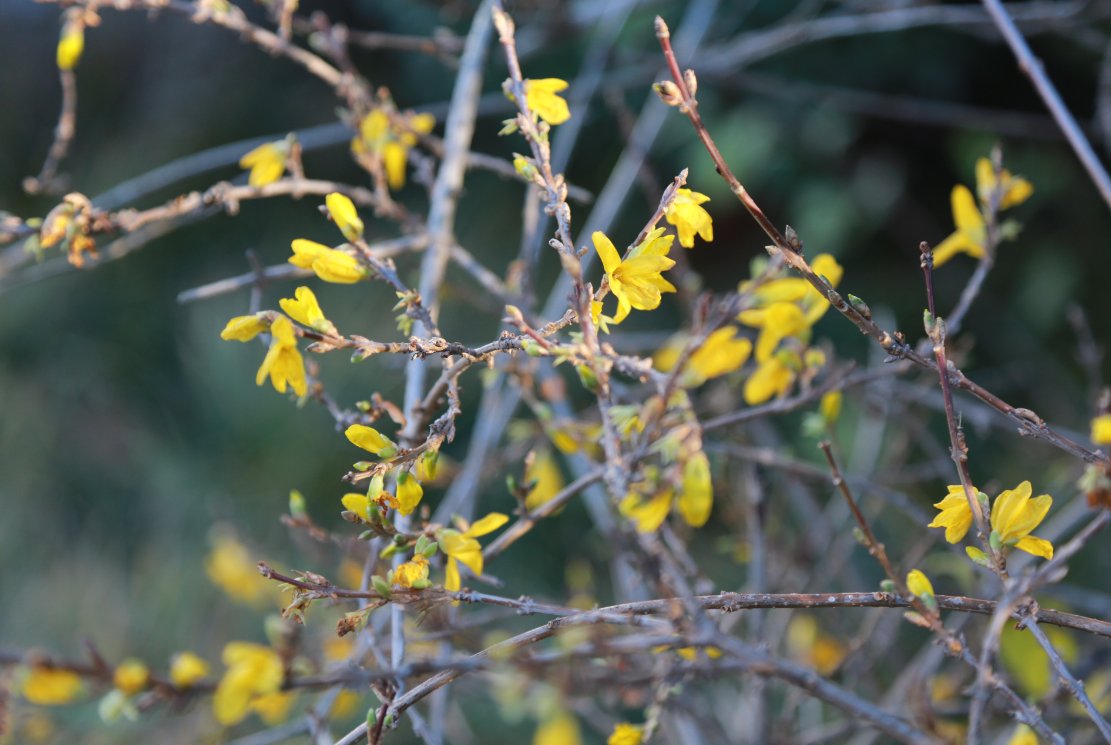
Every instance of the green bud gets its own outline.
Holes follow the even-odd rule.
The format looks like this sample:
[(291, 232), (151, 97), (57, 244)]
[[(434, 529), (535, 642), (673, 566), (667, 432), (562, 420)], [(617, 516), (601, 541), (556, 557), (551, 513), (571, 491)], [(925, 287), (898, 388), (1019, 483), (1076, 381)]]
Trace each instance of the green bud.
[(391, 598), (391, 593), (389, 584), (384, 578), (379, 575), (374, 575), (371, 579), (374, 590), (383, 598), (387, 600)]
[(384, 489), (384, 474), (378, 474), (373, 477), (370, 480), (366, 494), (367, 497), (370, 502), (375, 502), (381, 495)]
[(1002, 535), (997, 531), (993, 529), (989, 537), (989, 544), (993, 550), (997, 552), (1002, 549)]
[(296, 519), (301, 519), (305, 518), (307, 514), (305, 504), (305, 500), (302, 494), (297, 490), (291, 490), (289, 496), (289, 511), (291, 516)]
[(411, 584), (412, 589), (421, 590), (426, 589), (431, 586), (431, 581), (425, 578), (414, 580)]
[(356, 407), (360, 412), (365, 413), (369, 412), (372, 408), (372, 403), (366, 400), (356, 401)]
[(366, 721), (368, 731), (372, 731), (376, 728), (377, 722), (377, 706), (372, 706), (367, 710)]
[(923, 311), (923, 322), (925, 333), (928, 335), (933, 335), (935, 319), (932, 313), (928, 309)]
[(867, 546), (868, 540), (865, 534), (861, 528), (855, 525), (852, 529), (852, 534), (855, 540), (860, 544)]
[(979, 548), (968, 546), (965, 550), (969, 558), (978, 565), (990, 568), (990, 562), (986, 554)]
[(897, 590), (895, 584), (892, 580), (888, 579), (881, 580), (880, 587), (881, 591), (885, 593), (895, 595)]
[(360, 461), (353, 464), (353, 469), (360, 472), (365, 472), (377, 464), (367, 461)]
[(358, 537), (358, 539), (364, 541), (370, 540), (374, 537), (375, 533), (373, 530), (364, 530)]
[(391, 558), (399, 552), (400, 548), (396, 543), (391, 542), (384, 547), (379, 555), (380, 558), (385, 559)]
[(578, 365), (576, 368), (580, 381), (587, 390), (593, 393), (597, 393), (599, 389), (599, 382), (597, 377), (593, 370), (586, 365)]

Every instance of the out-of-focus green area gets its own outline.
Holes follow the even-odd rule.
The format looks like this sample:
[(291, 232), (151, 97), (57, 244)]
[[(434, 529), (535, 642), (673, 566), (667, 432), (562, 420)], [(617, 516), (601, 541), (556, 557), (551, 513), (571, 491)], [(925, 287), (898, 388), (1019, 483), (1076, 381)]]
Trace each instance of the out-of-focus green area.
[[(296, 537), (278, 522), (292, 487), (305, 493), (310, 513), (324, 525), (337, 525), (342, 473), (360, 456), (336, 432), (327, 411), (310, 403), (302, 410), (253, 380), (263, 349), (219, 341), (225, 319), (247, 311), (247, 290), (183, 307), (174, 298), (185, 289), (248, 270), (247, 249), (269, 265), (284, 261), (293, 237), (334, 240), (314, 198), (245, 203), (239, 216), (216, 215), (160, 239), (118, 262), (0, 291), (0, 645), (80, 657), (86, 637), (111, 660), (137, 655), (159, 668), (178, 649), (192, 649), (215, 662), (226, 640), (262, 637), (261, 614), (230, 603), (203, 575), (213, 525), (231, 525), (254, 553), (288, 567), (334, 572), (334, 554)], [(793, 224), (811, 252), (832, 251), (847, 269), (842, 287), (866, 300), (885, 322), (918, 339), (924, 299), (916, 245), (941, 240), (952, 230), (948, 196), (953, 183), (972, 184), (974, 160), (1002, 142), (1007, 166), (1035, 183), (1035, 196), (1012, 214), (1025, 225), (1017, 241), (1005, 244), (957, 346), (976, 341), (967, 371), (1006, 398), (1085, 438), (1092, 398), (1065, 310), (1074, 303), (1084, 309), (1097, 341), (1111, 334), (1106, 278), (1111, 267), (1111, 218), (1096, 192), (990, 26), (971, 31), (931, 28), (843, 38), (792, 48), (745, 69), (700, 77), (702, 113), (728, 161), (775, 222)], [(322, 84), (287, 61), (270, 58), (223, 30), (195, 25), (182, 15), (105, 12), (100, 28), (90, 29), (80, 67), (77, 138), (63, 167), (74, 189), (93, 197), (114, 185), (179, 157), (237, 140), (333, 122), (337, 101)], [(46, 214), (56, 200), (22, 194), (20, 181), (40, 169), (60, 103), (54, 58), (58, 8), (29, 2), (3, 2), (0, 16), (0, 208), (25, 217)], [(708, 289), (728, 290), (744, 277), (765, 241), (717, 176), (686, 123), (675, 113), (648, 158), (648, 176), (661, 186), (685, 166), (693, 188), (710, 194), (717, 241), (688, 254)], [(567, 558), (587, 559), (602, 577), (607, 547), (581, 539), (589, 524), (578, 504), (522, 541), (490, 570), (506, 582), (504, 595), (560, 593)], [(586, 48), (599, 3), (538, 3), (513, 8), (526, 45), (526, 75), (576, 78)], [(523, 187), (477, 172), (468, 178), (457, 222), (458, 239), (499, 272), (517, 255)], [(999, 429), (971, 426), (970, 441), (984, 480), (1005, 488), (1029, 477), (1038, 493), (1070, 494), (1079, 469), (1049, 448)], [(624, 143), (619, 119), (641, 109), (649, 86), (616, 86), (610, 92), (627, 111), (592, 101), (584, 134), (568, 169), (569, 180), (598, 193)], [(427, 34), (440, 24), (464, 35), (475, 3), (305, 2), (356, 28)], [(356, 53), (359, 68), (407, 109), (449, 98), (453, 72), (434, 58), (400, 53)], [(1093, 135), (1100, 50), (1061, 31), (1032, 40), (1069, 105)], [(341, 329), (373, 338), (394, 338), (391, 294), (378, 285), (331, 286), (312, 280), (322, 305)], [(346, 405), (377, 392), (400, 403), (402, 360), (380, 357), (357, 367), (335, 354), (318, 359), (330, 391)], [(633, 13), (610, 58), (613, 69), (658, 65), (652, 15), (679, 19), (683, 3), (646, 3)], [(820, 4), (722, 3), (705, 46), (720, 45)], [(475, 285), (453, 273), (462, 290), (448, 296), (444, 324), (447, 337), (482, 344), (497, 332), (491, 316), (471, 311)], [(309, 174), (365, 184), (342, 144), (304, 157)], [(830, 314), (819, 328), (842, 356), (866, 361), (875, 351), (846, 323)], [(659, 199), (638, 186), (609, 234), (630, 241)], [(961, 256), (937, 274), (939, 305), (951, 308), (975, 265)], [(508, 158), (521, 142), (496, 136), (502, 114), (480, 118), (474, 149)], [(184, 719), (166, 715), (166, 742), (215, 731), (204, 706)], [(141, 208), (240, 174), (231, 166), (142, 198)], [(148, 723), (84, 731), (83, 742), (137, 742)], [(508, 511), (513, 504), (500, 477), (488, 480), (481, 506)], [(500, 50), (492, 49), (483, 90), (495, 93), (506, 73)], [(940, 496), (945, 481), (935, 478), (911, 493), (923, 508)], [(641, 331), (679, 315), (665, 303), (665, 312), (628, 323)], [(272, 307), (295, 286), (286, 282), (266, 288), (262, 307)], [(447, 456), (461, 458), (468, 440), (469, 411)], [(401, 196), (414, 210), (424, 209), (424, 193), (412, 184)], [(813, 449), (788, 421), (784, 430), (808, 459)], [(393, 226), (368, 221), (370, 237), (395, 236)], [(478, 376), (463, 391), (468, 406), (478, 400)], [(547, 256), (541, 286), (549, 286), (557, 264)], [(739, 571), (720, 554), (709, 562), (726, 573)], [(415, 277), (416, 259), (400, 259), (402, 276)], [(980, 124), (985, 109), (1008, 131)], [(97, 714), (88, 706), (75, 721), (92, 725)], [(680, 59), (698, 68), (698, 58), (679, 48)], [(720, 526), (707, 533), (728, 542), (731, 534)]]

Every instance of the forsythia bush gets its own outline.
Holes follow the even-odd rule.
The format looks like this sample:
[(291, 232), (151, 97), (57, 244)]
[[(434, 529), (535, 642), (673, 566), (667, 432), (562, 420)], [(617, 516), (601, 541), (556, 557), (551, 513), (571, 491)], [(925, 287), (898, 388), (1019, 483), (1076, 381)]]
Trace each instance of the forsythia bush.
[[(767, 251), (721, 293), (704, 290), (691, 266), (700, 252), (740, 250), (723, 216), (736, 212), (683, 170), (659, 191), (656, 209), (639, 216), (637, 233), (614, 225), (592, 230), (568, 202), (586, 201), (552, 152), (564, 128), (578, 127), (577, 84), (551, 76), (531, 54), (518, 58), (516, 23), (497, 0), (480, 3), (465, 41), (435, 37), (423, 41), (455, 63), (456, 85), (446, 117), (402, 109), (350, 62), (344, 44), (369, 39), (298, 8), (298, 0), (268, 0), (257, 14), (225, 0), (66, 0), (56, 55), (66, 101), (49, 160), (28, 188), (48, 193), (72, 136), (77, 79), (86, 41), (112, 10), (175, 14), (235, 32), (248, 44), (301, 66), (335, 92), (349, 140), (348, 181), (318, 178), (296, 133), (240, 152), (238, 178), (150, 209), (107, 210), (77, 190), (61, 196), (43, 216), (0, 221), (0, 238), (20, 260), (96, 265), (120, 237), (141, 241), (149, 226), (219, 206), (234, 215), (241, 201), (292, 197), (320, 204), (316, 239), (290, 234), (287, 262), (197, 290), (198, 297), (251, 289), (251, 306), (212, 331), (258, 365), (255, 381), (295, 408), (323, 406), (335, 431), (305, 425), (305, 437), (324, 438), (352, 463), (329, 496), (292, 491), (279, 519), (296, 535), (327, 547), (332, 563), (308, 568), (252, 551), (249, 525), (214, 529), (203, 572), (227, 597), (257, 617), (257, 639), (225, 638), (221, 654), (202, 654), (184, 637), (172, 659), (69, 659), (41, 649), (2, 651), (0, 742), (49, 740), (52, 725), (39, 710), (96, 700), (100, 728), (205, 706), (204, 742), (521, 741), (544, 745), (734, 742), (1111, 742), (1106, 604), (1051, 610), (1052, 588), (1098, 543), (1111, 506), (1111, 404), (1106, 393), (1088, 413), (1090, 443), (1003, 399), (961, 371), (970, 341), (956, 336), (990, 270), (1022, 236), (1015, 218), (1036, 195), (1034, 184), (1004, 167), (1000, 149), (969, 164), (975, 183), (951, 191), (953, 231), (920, 246), (924, 332), (888, 330), (854, 288), (854, 268), (777, 224), (734, 175), (700, 113), (698, 69), (680, 69), (666, 23), (630, 23), (630, 32), (658, 39), (669, 74), (655, 83), (653, 101), (700, 143), (730, 191), (765, 234)], [(879, 473), (859, 473), (844, 419), (865, 416), (857, 388), (914, 371), (927, 381), (937, 412), (930, 427), (918, 401), (890, 402), (917, 438), (944, 427), (942, 468), (949, 485), (885, 486)], [(488, 266), (456, 239), (454, 223), (467, 170), (481, 168), (518, 181), (528, 193), (526, 228), (558, 261), (525, 251), (513, 263)], [(1016, 430), (1069, 464), (995, 473), (980, 465), (961, 412), (972, 406), (1010, 425), (996, 435), (1004, 449)], [(486, 53), (497, 46), (507, 66), (500, 133), (518, 152), (503, 158), (472, 152)], [(318, 361), (327, 356), (390, 359), (403, 398), (344, 399)], [(451, 269), (495, 305), (499, 332), (485, 338), (443, 309)], [(388, 287), (395, 302), (375, 309), (390, 325), (359, 328), (316, 296), (325, 284), (343, 285), (353, 299), (367, 287)], [(567, 567), (540, 553), (502, 555), (519, 540), (560, 520), (583, 521)], [(886, 363), (856, 369), (826, 332), (847, 321), (887, 353)], [(952, 314), (938, 309), (935, 270), (949, 262), (975, 262), (974, 274)], [(802, 411), (791, 426), (825, 455), (819, 466), (796, 457), (771, 421)], [(530, 574), (565, 574), (562, 595), (504, 580), (524, 561)], [(792, 479), (831, 481), (835, 499), (821, 505)], [(592, 540), (602, 545), (610, 576), (599, 583), (585, 558)], [(404, 194), (416, 184), (428, 192), (423, 215)], [(496, 711), (512, 736), (483, 721)], [(519, 243), (507, 234), (499, 261)]]

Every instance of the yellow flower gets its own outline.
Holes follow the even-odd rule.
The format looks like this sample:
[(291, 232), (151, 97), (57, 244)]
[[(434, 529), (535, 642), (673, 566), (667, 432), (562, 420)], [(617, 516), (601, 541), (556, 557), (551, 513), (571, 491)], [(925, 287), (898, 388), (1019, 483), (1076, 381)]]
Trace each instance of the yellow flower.
[(619, 504), (618, 508), (620, 513), (633, 522), (638, 532), (643, 533), (655, 532), (665, 520), (670, 512), (674, 496), (672, 490), (666, 489), (660, 491), (648, 499), (635, 491), (629, 491)]
[(330, 249), (321, 254), (313, 261), (311, 267), (318, 277), (325, 281), (340, 284), (354, 284), (367, 276), (367, 271), (356, 258), (342, 251)]
[(341, 502), (344, 508), (353, 513), (363, 520), (369, 521), (369, 509), (371, 502), (367, 495), (356, 493), (348, 493), (341, 498)]
[(823, 395), (820, 401), (819, 408), (820, 414), (825, 422), (831, 424), (838, 419), (842, 406), (843, 396), (841, 391), (830, 391)]
[[(807, 292), (801, 300), (800, 304), (809, 326), (815, 325), (829, 309), (830, 304), (823, 293), (807, 282)], [(814, 259), (811, 265), (812, 270), (820, 277), (824, 278), (834, 289), (838, 286), (843, 276), (844, 269), (831, 254), (819, 254)]]
[(544, 720), (534, 735), (533, 745), (581, 745), (581, 735), (576, 718), (561, 710), (559, 713)]
[(150, 678), (149, 670), (143, 662), (133, 659), (129, 659), (120, 663), (114, 672), (113, 679), (113, 685), (125, 694), (130, 696), (141, 691), (148, 685)]
[(1029, 535), (1042, 521), (1053, 503), (1052, 497), (1047, 493), (1031, 499), (1032, 487), (1030, 481), (1022, 481), (1015, 489), (1003, 491), (995, 500), (991, 514), (991, 524), (994, 532), (998, 533), (1003, 546), (1011, 546), (1028, 553), (1048, 559), (1053, 558), (1053, 546), (1049, 541)]
[(209, 674), (209, 664), (194, 653), (186, 651), (174, 655), (171, 661), (169, 674), (171, 682), (178, 688), (190, 688)]
[(564, 480), (561, 472), (554, 458), (549, 450), (543, 449), (535, 458), (525, 472), (524, 476), (525, 482), (536, 482), (526, 496), (525, 507), (531, 511), (544, 504), (557, 495), (562, 489), (564, 485)]
[(408, 151), (418, 142), (418, 136), (430, 133), (435, 128), (435, 119), (433, 115), (425, 113), (410, 116), (406, 121), (407, 129), (391, 123), (389, 115), (383, 109), (377, 109), (364, 116), (359, 125), (359, 135), (353, 139), (351, 145), (352, 151), (358, 155), (370, 153), (382, 158), (389, 188), (396, 191), (404, 186)]
[(772, 357), (761, 363), (745, 382), (743, 390), (743, 397), (747, 404), (752, 405), (763, 403), (774, 397), (785, 395), (794, 381), (795, 373), (783, 358), (785, 354), (780, 354)]
[(734, 371), (742, 367), (748, 359), (752, 350), (752, 343), (747, 337), (736, 338), (737, 329), (731, 325), (715, 331), (708, 336), (704, 344), (691, 355), (686, 380), (692, 384), (699, 384), (705, 381)]
[(350, 442), (360, 448), (384, 458), (389, 458), (396, 454), (397, 448), (393, 442), (375, 429), (365, 425), (355, 424), (348, 427), (345, 431), (345, 435)]
[(678, 508), (686, 522), (693, 527), (700, 527), (706, 523), (711, 512), (713, 500), (712, 482), (709, 462), (705, 453), (700, 451), (687, 459), (683, 469), (682, 490), (679, 496)]
[(250, 169), (249, 178), (249, 185), (253, 187), (261, 187), (279, 180), (285, 171), (289, 147), (285, 140), (262, 144), (241, 157), (239, 164), (240, 168)]
[(966, 494), (962, 485), (948, 485), (948, 495), (933, 506), (941, 511), (927, 527), (934, 528), (945, 528), (945, 537), (948, 543), (955, 544), (964, 539), (973, 522), (973, 518)]
[(235, 340), (243, 342), (250, 341), (269, 327), (269, 322), (264, 316), (256, 315), (236, 316), (229, 320), (221, 333), (221, 338), (225, 340)]
[(441, 531), (438, 540), (441, 550), (448, 556), (444, 586), (448, 591), (458, 591), (461, 585), (458, 563), (463, 563), (477, 576), (481, 576), (484, 564), (481, 546), (475, 538), (491, 533), (505, 524), (509, 518), (502, 513), (490, 513), (463, 531), (447, 529)]
[(1035, 732), (1028, 726), (1024, 724), (1018, 724), (1006, 744), (1007, 745), (1039, 745), (1039, 741)]
[(338, 192), (332, 192), (326, 196), (325, 203), (330, 216), (345, 238), (353, 243), (362, 237), (364, 230), (364, 226), (355, 206), (349, 197)]
[(217, 686), (213, 701), (215, 717), (220, 724), (228, 726), (238, 723), (247, 715), (254, 700), (261, 696), (276, 693), (280, 689), (284, 675), (282, 658), (273, 650), (261, 645), (244, 642), (230, 642), (224, 647), (223, 660), (228, 669)]
[(692, 248), (694, 244), (694, 237), (696, 233), (705, 241), (709, 242), (713, 240), (713, 231), (711, 215), (700, 205), (710, 200), (709, 196), (685, 188), (681, 188), (676, 191), (676, 197), (667, 208), (665, 212), (666, 220), (676, 228), (681, 246), (687, 248)]
[(1006, 169), (1002, 169), (998, 181), (996, 177), (994, 167), (988, 158), (982, 157), (977, 160), (976, 170), (977, 193), (981, 203), (989, 204), (992, 195), (997, 189), (1000, 193), (998, 209), (1004, 210), (1018, 205), (1027, 200), (1033, 193), (1034, 189), (1031, 183), (1022, 177), (1014, 176)]
[(242, 544), (230, 533), (217, 533), (213, 539), (213, 547), (205, 561), (206, 572), (211, 581), (232, 598), (254, 605), (271, 594), (272, 584), (259, 574), (256, 561)]
[(423, 489), (421, 484), (411, 473), (404, 471), (397, 476), (397, 490), (398, 512), (403, 516), (411, 514), (419, 504), (423, 496)]
[(616, 325), (620, 323), (611, 316), (603, 314), (603, 301), (593, 300), (591, 303), (591, 311), (592, 321), (595, 327), (599, 329), (601, 332), (606, 334), (610, 333), (609, 328), (610, 324)]
[(614, 729), (607, 741), (607, 745), (640, 745), (643, 741), (643, 727), (622, 722), (615, 725)]
[(290, 710), (296, 699), (296, 691), (288, 691), (265, 694), (257, 697), (250, 703), (249, 709), (257, 714), (267, 726), (274, 726), (282, 723), (288, 716)]
[(844, 645), (835, 637), (824, 632), (812, 615), (796, 613), (787, 627), (785, 640), (789, 654), (795, 660), (814, 667), (820, 675), (829, 675), (837, 669), (846, 656), (847, 651)]
[(527, 105), (529, 110), (551, 125), (560, 125), (569, 119), (571, 115), (567, 102), (557, 94), (569, 87), (566, 81), (556, 78), (548, 78), (536, 80), (524, 80), (524, 87)]
[(671, 268), (675, 262), (667, 257), (674, 236), (663, 236), (664, 229), (660, 228), (649, 233), (645, 240), (631, 251), (628, 258), (622, 260), (611, 241), (600, 231), (595, 231), (592, 236), (594, 245), (609, 279), (610, 289), (618, 300), (618, 309), (614, 322), (619, 323), (627, 317), (632, 307), (641, 310), (651, 310), (660, 306), (662, 292), (675, 292), (676, 288), (661, 276), (661, 272)]
[(951, 207), (956, 230), (933, 249), (934, 266), (941, 266), (960, 251), (978, 259), (985, 257), (986, 229), (983, 217), (970, 190), (965, 185), (956, 185), (951, 192)]
[(295, 335), (292, 324), (287, 318), (278, 317), (271, 324), (271, 342), (267, 353), (256, 375), (256, 384), (261, 386), (268, 376), (274, 388), (280, 393), (285, 393), (288, 384), (298, 396), (304, 396), (307, 391), (307, 382), (303, 359), (297, 348)]
[(757, 361), (762, 363), (770, 359), (782, 339), (798, 336), (809, 330), (810, 326), (802, 309), (796, 303), (778, 302), (763, 308), (757, 308), (744, 311), (739, 314), (738, 320), (747, 325), (761, 328), (755, 349)]
[(82, 681), (79, 675), (73, 671), (46, 667), (36, 666), (31, 668), (29, 672), (23, 681), (21, 691), (24, 698), (33, 704), (49, 706), (66, 704), (73, 700), (82, 690)]
[(1091, 423), (1091, 440), (1098, 445), (1106, 445), (1111, 444), (1111, 414), (1103, 414), (1093, 419)]
[(930, 597), (934, 596), (934, 590), (932, 584), (927, 576), (921, 571), (917, 569), (913, 569), (906, 575), (906, 584), (908, 589), (911, 594), (920, 597), (925, 596)]
[(419, 584), (423, 580), (427, 580), (429, 575), (429, 564), (427, 558), (420, 554), (416, 554), (411, 561), (401, 564), (391, 572), (391, 584), (405, 588), (412, 588), (415, 581)]
[(72, 70), (78, 63), (84, 49), (84, 24), (78, 20), (71, 20), (66, 22), (62, 29), (56, 51), (56, 58), (57, 66), (62, 70)]
[(324, 333), (336, 334), (335, 326), (325, 317), (314, 294), (310, 288), (302, 286), (295, 289), (295, 299), (283, 298), (279, 300), (280, 307), (289, 317), (305, 326)]

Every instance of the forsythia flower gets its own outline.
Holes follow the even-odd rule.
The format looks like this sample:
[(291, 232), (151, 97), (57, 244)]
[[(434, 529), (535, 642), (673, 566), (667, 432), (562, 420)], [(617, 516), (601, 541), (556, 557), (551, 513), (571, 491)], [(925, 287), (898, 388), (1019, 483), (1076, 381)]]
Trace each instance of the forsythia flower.
[(643, 730), (641, 726), (634, 725), (622, 722), (615, 725), (613, 731), (607, 740), (607, 745), (640, 745), (643, 741)]
[(397, 476), (397, 492), (398, 512), (404, 516), (411, 514), (419, 504), (423, 496), (423, 489), (421, 484), (410, 472), (404, 471)]
[(576, 718), (566, 712), (560, 711), (559, 713), (544, 720), (534, 735), (533, 745), (581, 745), (581, 735)]
[(537, 455), (525, 472), (524, 476), (525, 482), (536, 482), (528, 493), (525, 500), (525, 507), (531, 511), (544, 504), (554, 497), (562, 490), (564, 483), (562, 474), (551, 452), (546, 449)]
[(831, 424), (838, 419), (842, 406), (843, 396), (841, 391), (830, 391), (823, 395), (820, 401), (819, 408), (820, 414), (825, 422)]
[(115, 688), (130, 696), (144, 689), (150, 681), (150, 674), (146, 665), (139, 660), (129, 659), (117, 666), (113, 676), (113, 684)]
[(814, 667), (820, 675), (827, 676), (834, 672), (845, 658), (847, 651), (844, 645), (835, 637), (823, 631), (812, 615), (795, 614), (788, 626), (786, 634), (786, 646), (791, 657), (800, 662)]
[(744, 337), (736, 338), (737, 329), (731, 325), (717, 330), (710, 334), (703, 345), (690, 356), (685, 382), (694, 385), (700, 384), (705, 381), (734, 371), (742, 367), (748, 359), (752, 350), (752, 342)]
[(389, 458), (396, 454), (397, 448), (393, 442), (375, 429), (365, 425), (355, 424), (348, 427), (345, 431), (345, 436), (353, 444), (380, 457)]
[(338, 192), (332, 192), (326, 196), (325, 203), (330, 216), (345, 238), (352, 243), (363, 237), (364, 225), (351, 199), (345, 195)]
[(211, 581), (231, 597), (249, 604), (255, 604), (269, 595), (271, 584), (258, 573), (257, 564), (245, 547), (233, 536), (227, 533), (217, 533), (213, 540), (213, 547), (205, 561), (206, 572)]
[(254, 700), (259, 697), (279, 692), (284, 675), (282, 659), (274, 650), (261, 645), (243, 642), (230, 642), (224, 647), (223, 660), (228, 669), (218, 684), (213, 701), (215, 717), (220, 724), (228, 726), (238, 723), (247, 715)]
[(351, 149), (357, 155), (370, 153), (381, 157), (386, 173), (389, 188), (396, 191), (404, 186), (408, 151), (418, 142), (418, 136), (430, 133), (435, 126), (435, 119), (433, 115), (425, 113), (409, 116), (407, 120), (408, 129), (392, 124), (389, 116), (383, 109), (375, 109), (360, 120), (358, 136), (351, 141)]
[(82, 681), (79, 675), (73, 671), (60, 669), (35, 666), (31, 668), (22, 684), (21, 691), (24, 698), (31, 703), (48, 706), (65, 704), (71, 701), (82, 691)]
[(284, 173), (286, 166), (286, 160), (289, 153), (289, 144), (284, 140), (265, 143), (253, 149), (241, 157), (239, 164), (240, 168), (250, 169), (248, 182), (251, 187), (260, 187), (278, 181)]
[(744, 400), (750, 405), (760, 404), (772, 398), (786, 394), (794, 380), (795, 373), (788, 361), (797, 361), (797, 356), (789, 352), (782, 352), (761, 363), (745, 382), (743, 390)]
[(285, 393), (288, 384), (298, 396), (304, 396), (307, 391), (307, 382), (303, 359), (297, 348), (295, 335), (292, 324), (287, 318), (279, 317), (270, 324), (271, 340), (269, 349), (256, 375), (256, 385), (262, 385), (268, 375), (275, 389), (280, 393)]
[(244, 342), (252, 340), (259, 334), (267, 330), (269, 323), (265, 316), (255, 315), (237, 316), (229, 320), (221, 333), (221, 338), (225, 340), (234, 340)]
[(249, 709), (257, 714), (267, 726), (274, 726), (283, 722), (288, 716), (289, 710), (295, 702), (296, 696), (296, 691), (269, 693), (256, 697), (250, 704)]
[(72, 70), (78, 63), (84, 49), (84, 24), (78, 20), (71, 20), (66, 22), (62, 29), (56, 51), (56, 58), (57, 66), (62, 70)]
[(694, 244), (694, 237), (696, 233), (705, 241), (709, 242), (713, 240), (713, 231), (711, 215), (700, 205), (710, 200), (708, 196), (685, 188), (681, 188), (676, 191), (676, 197), (667, 208), (665, 212), (666, 220), (676, 228), (681, 246), (687, 248), (692, 248)]
[(1030, 481), (1022, 481), (1015, 489), (1003, 491), (995, 500), (991, 514), (991, 524), (994, 532), (998, 533), (1003, 546), (1012, 546), (1028, 553), (1048, 559), (1053, 558), (1053, 546), (1049, 541), (1029, 535), (1042, 521), (1053, 503), (1052, 497), (1047, 493), (1031, 499), (1032, 487)]
[(917, 569), (913, 569), (906, 575), (906, 584), (909, 591), (912, 595), (919, 596), (932, 596), (935, 594), (932, 584), (927, 576), (921, 571)]
[(458, 563), (463, 563), (477, 576), (481, 576), (484, 564), (481, 546), (475, 538), (495, 531), (508, 521), (508, 516), (500, 513), (490, 513), (462, 532), (451, 529), (442, 530), (438, 538), (440, 549), (448, 556), (444, 586), (447, 591), (459, 591), (461, 584)]
[(1091, 438), (1092, 442), (1098, 445), (1106, 445), (1111, 444), (1111, 414), (1104, 414), (1093, 419), (1091, 423)]
[(641, 310), (651, 310), (660, 306), (662, 292), (675, 292), (676, 288), (661, 276), (661, 272), (669, 269), (676, 263), (667, 256), (674, 236), (663, 236), (664, 229), (659, 228), (650, 232), (643, 242), (634, 248), (625, 260), (621, 259), (612, 242), (600, 231), (595, 231), (592, 236), (594, 245), (609, 279), (610, 289), (618, 300), (618, 310), (613, 322), (619, 323), (627, 317), (632, 307)]
[(951, 207), (956, 230), (933, 249), (934, 266), (941, 266), (960, 251), (978, 259), (985, 257), (986, 229), (983, 217), (970, 190), (965, 185), (956, 185), (951, 192)]
[(985, 157), (977, 159), (976, 168), (977, 194), (982, 203), (989, 204), (993, 194), (998, 190), (1000, 194), (998, 208), (1002, 210), (1019, 205), (1028, 199), (1033, 193), (1034, 189), (1031, 183), (1022, 177), (1014, 176), (1006, 169), (1002, 169), (997, 180), (994, 167), (989, 159)]
[(367, 276), (366, 270), (355, 257), (342, 251), (305, 239), (295, 239), (291, 244), (294, 255), (288, 259), (289, 263), (302, 268), (311, 269), (322, 279), (329, 282), (344, 284), (355, 283)]
[(209, 666), (207, 662), (192, 652), (185, 651), (174, 655), (171, 661), (169, 676), (174, 686), (182, 689), (191, 687), (204, 678), (209, 672)]
[(313, 292), (310, 288), (301, 286), (295, 290), (295, 299), (283, 298), (279, 300), (280, 307), (291, 318), (301, 324), (323, 333), (336, 334), (335, 326), (325, 317)]
[(419, 584), (428, 580), (429, 572), (429, 564), (427, 558), (420, 554), (416, 554), (411, 561), (403, 563), (391, 571), (390, 580), (393, 585), (405, 588), (412, 588), (415, 582)]
[(570, 118), (571, 114), (567, 102), (557, 94), (566, 89), (569, 85), (566, 81), (556, 78), (549, 78), (536, 80), (524, 80), (524, 89), (528, 109), (552, 126), (564, 123)]
[(633, 522), (638, 532), (643, 533), (655, 532), (662, 524), (670, 512), (674, 497), (673, 491), (669, 489), (664, 489), (647, 499), (634, 490), (629, 491), (621, 501), (618, 507), (620, 513)]
[(945, 528), (945, 537), (947, 542), (954, 544), (960, 542), (965, 537), (973, 522), (973, 518), (966, 494), (962, 485), (948, 485), (948, 495), (933, 506), (941, 511), (927, 527), (934, 528)]
[(713, 499), (712, 485), (709, 461), (705, 453), (700, 451), (689, 457), (684, 465), (681, 491), (678, 504), (680, 512), (686, 522), (693, 527), (700, 527), (706, 523), (711, 512)]

